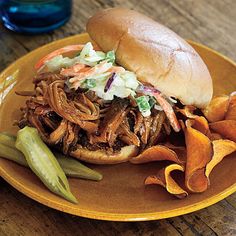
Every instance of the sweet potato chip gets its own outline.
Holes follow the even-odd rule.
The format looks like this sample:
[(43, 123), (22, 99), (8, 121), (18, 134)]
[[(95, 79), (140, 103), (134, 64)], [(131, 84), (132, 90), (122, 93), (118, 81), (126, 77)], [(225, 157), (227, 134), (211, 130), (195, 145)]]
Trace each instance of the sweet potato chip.
[(209, 138), (210, 138), (211, 141), (222, 139), (222, 136), (220, 134), (216, 133), (212, 132), (214, 133), (211, 133)]
[(236, 120), (222, 120), (224, 121), (220, 121), (208, 124), (210, 125), (210, 129), (217, 133), (218, 133), (222, 136), (235, 142), (236, 142)]
[(208, 179), (205, 174), (205, 168), (207, 163), (211, 160), (212, 154), (212, 150), (211, 143), (210, 139), (199, 131), (191, 127), (192, 125), (192, 121), (188, 120), (189, 121), (186, 121), (185, 136), (187, 152), (186, 170), (185, 175), (185, 184), (187, 188), (188, 189), (193, 192), (202, 192), (206, 190), (208, 186)]
[(227, 111), (228, 110), (229, 102), (229, 96), (223, 95), (215, 97), (214, 97), (206, 108), (203, 110), (202, 111), (207, 119), (208, 121), (213, 122), (219, 121), (224, 119)]
[(174, 151), (167, 147), (162, 145), (156, 145), (145, 150), (139, 155), (131, 159), (130, 162), (134, 164), (138, 164), (156, 161), (162, 161), (166, 160), (168, 161), (172, 161), (176, 163), (181, 164), (183, 163), (178, 157), (176, 153)]
[(181, 163), (185, 163), (186, 161), (186, 147), (182, 146), (176, 146), (172, 144), (167, 142), (168, 143), (164, 143), (163, 145), (171, 149), (177, 154), (179, 160), (180, 159), (183, 162)]
[(236, 95), (232, 95), (234, 96), (230, 96), (229, 102), (229, 106), (226, 114), (225, 117), (226, 120), (235, 120), (236, 122)]
[(169, 142), (167, 142), (163, 144), (164, 146), (169, 148), (172, 149), (177, 150), (181, 150), (181, 151), (185, 150), (185, 147), (183, 146), (176, 146)]
[(181, 166), (177, 164), (172, 164), (160, 170), (157, 175), (147, 177), (145, 181), (145, 185), (155, 184), (160, 185), (166, 188), (167, 191), (172, 194), (179, 198), (183, 198), (187, 196), (188, 194), (185, 190), (181, 188), (171, 176), (171, 172), (177, 170), (184, 172), (184, 167)]
[(208, 178), (212, 170), (215, 166), (221, 162), (224, 157), (236, 151), (236, 143), (232, 141), (228, 140), (224, 140), (220, 139), (222, 140), (216, 140), (212, 142), (213, 148), (213, 156), (210, 162), (206, 165), (206, 169), (205, 173)]
[(178, 112), (179, 112), (188, 118), (191, 119), (191, 126), (199, 131), (204, 134), (208, 136), (209, 136), (210, 132), (208, 123), (205, 117), (196, 115), (194, 114), (193, 113), (196, 108), (192, 106), (188, 105), (190, 106), (186, 106), (182, 109), (179, 109)]
[(197, 130), (201, 132), (203, 134), (207, 136), (211, 135), (210, 134), (210, 131), (208, 123), (206, 119), (202, 116), (198, 116), (194, 118), (196, 119), (192, 120), (195, 122), (192, 122), (192, 127)]
[(177, 107), (177, 112), (179, 112), (188, 118), (196, 118), (194, 117), (198, 116), (193, 114), (194, 110), (196, 110), (196, 107), (195, 107), (191, 105), (187, 105), (185, 106), (183, 107), (185, 108), (179, 109)]

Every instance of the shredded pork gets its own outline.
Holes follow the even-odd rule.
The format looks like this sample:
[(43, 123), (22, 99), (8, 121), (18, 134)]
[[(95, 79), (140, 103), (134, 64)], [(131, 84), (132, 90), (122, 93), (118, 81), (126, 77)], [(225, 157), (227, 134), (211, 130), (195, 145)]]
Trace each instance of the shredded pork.
[(66, 77), (62, 75), (48, 72), (37, 75), (33, 80), (35, 87), (34, 91), (30, 93), (19, 93), (23, 96), (28, 96), (26, 103), (26, 107), (22, 108), (22, 116), (18, 124), (20, 128), (29, 125), (37, 128), (41, 136), (45, 142), (60, 149), (63, 153), (68, 154), (80, 147), (84, 147), (90, 150), (105, 149), (114, 152), (120, 150), (121, 147), (128, 145), (135, 145), (140, 147), (140, 151), (156, 144), (166, 135), (170, 134), (170, 125), (163, 111), (153, 110), (151, 116), (147, 117), (143, 117), (133, 100), (128, 98), (124, 99), (120, 98), (116, 98), (109, 102), (97, 97), (95, 93), (91, 91), (81, 90), (74, 91), (69, 89), (65, 83)]

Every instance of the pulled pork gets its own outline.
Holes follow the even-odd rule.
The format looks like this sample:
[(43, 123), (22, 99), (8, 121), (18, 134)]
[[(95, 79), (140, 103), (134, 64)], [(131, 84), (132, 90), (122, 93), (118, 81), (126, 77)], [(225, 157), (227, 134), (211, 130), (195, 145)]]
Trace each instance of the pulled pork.
[(19, 93), (20, 95), (29, 97), (26, 103), (26, 107), (22, 108), (22, 116), (18, 124), (21, 129), (27, 125), (36, 127), (44, 141), (48, 144), (59, 148), (63, 153), (68, 154), (80, 146), (88, 148), (90, 150), (104, 149), (112, 152), (119, 151), (123, 146), (130, 145), (134, 145), (139, 147), (141, 151), (162, 141), (171, 132), (170, 125), (163, 111), (158, 111), (153, 109), (151, 117), (143, 117), (132, 99), (127, 99), (116, 98), (110, 102), (105, 101), (97, 96), (94, 92), (80, 89), (76, 91), (69, 90), (65, 82), (66, 78), (59, 74), (47, 72), (37, 75), (33, 80), (35, 87), (34, 93)]

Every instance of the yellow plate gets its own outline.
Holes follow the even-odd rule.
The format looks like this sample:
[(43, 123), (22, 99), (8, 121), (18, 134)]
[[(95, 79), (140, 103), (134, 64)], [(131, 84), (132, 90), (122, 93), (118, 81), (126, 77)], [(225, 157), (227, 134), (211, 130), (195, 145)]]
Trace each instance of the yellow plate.
[[(0, 159), (0, 173), (2, 177), (14, 187), (27, 196), (41, 203), (64, 212), (80, 216), (97, 219), (120, 221), (136, 221), (160, 219), (184, 214), (198, 210), (213, 204), (232, 194), (236, 189), (236, 152), (234, 154), (224, 159), (213, 171), (210, 177), (211, 181), (211, 186), (205, 193), (199, 194), (193, 194), (183, 200), (178, 200), (167, 193), (162, 187), (156, 186), (144, 186), (143, 182), (145, 177), (151, 174), (155, 174), (160, 167), (160, 163), (155, 163), (139, 165), (133, 165), (128, 163), (111, 166), (91, 166), (103, 174), (104, 178), (101, 182), (96, 182), (74, 179), (69, 179), (70, 187), (80, 202), (76, 205), (72, 204), (53, 194), (47, 190), (30, 170), (4, 159)], [(24, 103), (24, 98), (16, 96), (14, 90), (26, 90), (32, 88), (32, 77), (34, 73), (33, 65), (44, 55), (56, 49), (66, 45), (86, 42), (90, 40), (87, 34), (82, 34), (59, 40), (35, 50), (13, 63), (4, 71), (0, 75), (0, 83), (13, 74), (17, 77), (15, 86), (9, 87), (4, 92), (0, 91), (0, 131), (5, 131), (16, 132), (17, 128), (13, 126), (14, 120), (18, 118), (20, 114), (19, 109)], [(214, 88), (215, 94), (232, 92), (236, 87), (236, 66), (234, 62), (214, 51), (197, 43), (189, 42), (199, 53), (207, 65), (214, 81)]]

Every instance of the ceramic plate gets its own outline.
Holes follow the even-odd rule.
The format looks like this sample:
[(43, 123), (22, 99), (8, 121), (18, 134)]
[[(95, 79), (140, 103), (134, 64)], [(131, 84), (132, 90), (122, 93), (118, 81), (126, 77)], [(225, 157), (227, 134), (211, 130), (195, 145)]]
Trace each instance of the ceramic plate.
[[(183, 200), (179, 200), (167, 193), (164, 188), (157, 186), (144, 186), (143, 182), (146, 176), (157, 173), (160, 168), (161, 163), (155, 163), (139, 165), (134, 165), (127, 163), (110, 166), (90, 166), (102, 173), (104, 177), (102, 181), (96, 182), (74, 179), (68, 179), (73, 193), (79, 200), (78, 205), (72, 204), (53, 194), (46, 189), (32, 172), (28, 169), (6, 160), (0, 158), (0, 175), (14, 187), (27, 196), (43, 204), (55, 209), (75, 215), (91, 218), (98, 219), (120, 221), (136, 221), (160, 219), (184, 214), (198, 210), (213, 204), (232, 194), (236, 189), (236, 152), (234, 154), (224, 159), (213, 171), (210, 176), (211, 184), (210, 188), (205, 192), (201, 194), (193, 194)], [(24, 98), (15, 95), (15, 90), (27, 90), (32, 88), (32, 77), (35, 73), (33, 66), (41, 57), (56, 49), (69, 44), (84, 43), (90, 40), (87, 34), (82, 34), (60, 40), (49, 44), (33, 51), (12, 64), (0, 74), (0, 83), (4, 81), (8, 86), (4, 91), (0, 91), (0, 131), (5, 131), (16, 132), (17, 128), (13, 126), (13, 122), (20, 116), (19, 108), (24, 104)], [(190, 42), (200, 55), (208, 66), (214, 82), (214, 90), (215, 94), (229, 93), (236, 88), (236, 64), (227, 58), (212, 50), (206, 47), (196, 43)], [(11, 81), (13, 74), (16, 78), (16, 81)]]

